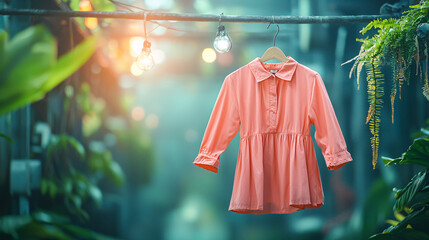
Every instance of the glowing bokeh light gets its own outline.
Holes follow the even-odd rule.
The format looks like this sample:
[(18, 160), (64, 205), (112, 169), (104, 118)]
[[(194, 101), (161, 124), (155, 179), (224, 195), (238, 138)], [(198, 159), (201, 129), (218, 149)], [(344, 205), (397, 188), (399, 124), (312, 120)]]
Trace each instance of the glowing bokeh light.
[(143, 46), (144, 38), (142, 37), (131, 37), (130, 40), (130, 54), (132, 57), (136, 57), (141, 53)]
[(202, 53), (202, 58), (204, 62), (209, 63), (213, 63), (216, 59), (216, 53), (214, 49), (212, 48), (205, 48)]
[(163, 51), (159, 49), (154, 49), (153, 51), (152, 49), (152, 53), (155, 63), (155, 64), (159, 64), (163, 62), (164, 62), (165, 58), (165, 54), (164, 51)]
[(228, 52), (231, 48), (232, 44), (230, 38), (229, 39), (228, 35), (223, 35), (215, 38), (214, 43), (215, 44), (213, 44), (216, 51), (220, 53), (224, 53)]
[[(96, 28), (98, 25), (98, 19), (96, 18), (84, 18), (84, 23), (86, 27), (92, 30)], [(89, 0), (81, 0), (79, 4), (79, 10), (82, 11), (93, 11), (92, 5), (91, 4)]]
[(131, 117), (132, 115), (133, 120), (137, 121), (141, 121), (144, 118), (145, 112), (143, 108), (139, 106), (137, 106), (133, 108), (131, 112)]
[(171, 8), (173, 4), (173, 0), (145, 0), (145, 5), (150, 9), (167, 9)]
[(137, 58), (136, 63), (137, 67), (144, 71), (148, 71), (152, 69), (155, 64), (155, 61), (153, 56), (152, 53), (148, 52), (142, 52)]
[(137, 76), (138, 76), (142, 75), (144, 71), (137, 66), (136, 62), (133, 62), (131, 66), (131, 67), (130, 71), (132, 75)]

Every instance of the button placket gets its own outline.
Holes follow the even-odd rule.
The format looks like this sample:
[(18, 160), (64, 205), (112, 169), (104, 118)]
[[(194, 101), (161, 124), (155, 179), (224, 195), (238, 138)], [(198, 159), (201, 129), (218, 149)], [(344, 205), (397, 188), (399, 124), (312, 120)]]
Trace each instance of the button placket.
[(270, 82), (270, 107), (269, 111), (270, 119), (270, 128), (275, 129), (276, 110), (277, 109), (276, 104), (277, 106), (276, 100), (277, 102), (276, 85), (276, 79), (274, 74)]

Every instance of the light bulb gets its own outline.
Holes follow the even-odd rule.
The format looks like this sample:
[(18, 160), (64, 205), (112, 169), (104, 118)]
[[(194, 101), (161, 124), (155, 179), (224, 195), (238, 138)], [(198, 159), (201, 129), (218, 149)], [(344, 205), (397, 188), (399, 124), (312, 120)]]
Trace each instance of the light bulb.
[(137, 58), (137, 59), (136, 63), (139, 68), (144, 71), (148, 71), (151, 70), (155, 63), (153, 57), (150, 53), (148, 54), (144, 52), (142, 52)]
[(231, 48), (232, 47), (232, 43), (230, 38), (226, 32), (225, 28), (223, 25), (219, 25), (217, 32), (216, 37), (213, 44), (215, 50), (220, 53), (224, 53), (228, 52)]
[(136, 63), (136, 64), (140, 69), (144, 71), (150, 71), (155, 64), (155, 62), (153, 56), (152, 57), (150, 46), (151, 48), (151, 43), (145, 40), (143, 44), (143, 48), (142, 51), (137, 58)]

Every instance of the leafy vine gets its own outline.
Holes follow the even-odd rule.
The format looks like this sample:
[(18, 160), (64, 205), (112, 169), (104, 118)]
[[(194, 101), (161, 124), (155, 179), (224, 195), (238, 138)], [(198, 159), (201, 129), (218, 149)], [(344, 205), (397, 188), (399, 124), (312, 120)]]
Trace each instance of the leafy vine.
[(372, 21), (359, 32), (364, 35), (369, 31), (373, 29), (378, 29), (377, 33), (372, 36), (356, 40), (362, 43), (360, 51), (358, 55), (344, 64), (354, 61), (349, 77), (351, 78), (354, 72), (356, 72), (358, 88), (359, 90), (360, 74), (363, 68), (365, 68), (367, 85), (369, 108), (366, 120), (372, 135), (371, 140), (371, 144), (373, 153), (372, 162), (374, 169), (377, 163), (380, 140), (380, 115), (383, 103), (384, 89), (384, 76), (380, 67), (389, 63), (391, 64), (393, 72), (392, 87), (390, 94), (390, 99), (392, 119), (392, 124), (394, 120), (394, 106), (397, 93), (399, 93), (399, 99), (401, 99), (401, 89), (405, 82), (409, 84), (411, 72), (411, 66), (414, 61), (416, 64), (416, 73), (420, 78), (424, 79), (423, 94), (429, 101), (429, 86), (427, 62), (424, 68), (424, 74), (420, 61), (421, 45), (424, 47), (424, 54), (427, 60), (427, 40), (421, 44), (416, 31), (419, 24), (424, 23), (429, 21), (429, 1), (425, 0), (419, 4), (410, 6), (410, 10), (403, 12), (402, 18), (378, 19)]

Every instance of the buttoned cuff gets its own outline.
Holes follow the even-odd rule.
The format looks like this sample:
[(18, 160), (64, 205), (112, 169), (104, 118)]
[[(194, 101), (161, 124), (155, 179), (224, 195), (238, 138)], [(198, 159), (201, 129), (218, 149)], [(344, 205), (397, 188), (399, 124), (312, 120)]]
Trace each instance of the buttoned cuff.
[(333, 154), (325, 154), (324, 156), (327, 166), (329, 170), (333, 170), (341, 168), (342, 166), (351, 161), (352, 161), (352, 158), (349, 152), (345, 149), (344, 150), (337, 152)]
[(218, 173), (219, 157), (211, 156), (205, 153), (199, 153), (193, 163), (194, 164), (207, 170), (211, 171), (215, 173)]

